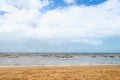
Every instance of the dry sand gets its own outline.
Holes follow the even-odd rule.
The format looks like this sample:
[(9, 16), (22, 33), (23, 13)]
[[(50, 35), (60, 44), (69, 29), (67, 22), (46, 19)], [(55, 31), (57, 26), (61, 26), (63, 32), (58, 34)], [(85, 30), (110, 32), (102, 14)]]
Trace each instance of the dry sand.
[(0, 70), (0, 80), (120, 80), (120, 66), (55, 66), (57, 67), (53, 66), (48, 66), (44, 67), (44, 66), (42, 67), (1, 67)]

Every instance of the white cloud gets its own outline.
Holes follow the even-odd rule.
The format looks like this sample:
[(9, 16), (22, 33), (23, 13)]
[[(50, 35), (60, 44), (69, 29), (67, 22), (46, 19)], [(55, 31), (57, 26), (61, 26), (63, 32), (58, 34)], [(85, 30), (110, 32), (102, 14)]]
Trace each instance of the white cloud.
[(83, 39), (79, 40), (73, 40), (70, 42), (79, 43), (84, 43), (88, 44), (101, 45), (102, 43), (102, 41), (98, 41), (89, 39), (81, 40)]
[[(50, 10), (43, 14), (38, 10), (42, 8), (42, 7), (47, 5), (50, 3), (46, 2), (45, 1), (43, 6), (42, 2), (39, 2), (40, 5), (39, 6), (37, 1), (39, 0), (30, 0), (30, 2), (29, 3), (25, 2), (20, 1), (22, 0), (17, 0), (15, 1), (19, 1), (15, 3), (13, 2), (9, 2), (13, 0), (9, 0), (8, 2), (7, 4), (7, 0), (0, 0), (0, 4), (3, 4), (0, 6), (0, 10), (3, 10), (8, 12), (8, 13), (2, 16), (0, 16), (0, 40), (10, 40), (14, 39), (15, 40), (34, 39), (57, 40), (69, 42), (75, 42), (77, 41), (81, 43), (94, 44), (102, 44), (102, 38), (105, 38), (113, 36), (120, 36), (120, 11), (120, 4), (119, 0), (109, 0), (106, 2), (102, 4), (94, 6), (88, 6), (90, 7), (84, 6), (70, 6), (63, 9), (58, 9)], [(19, 9), (14, 5), (19, 5), (23, 5), (23, 9)], [(25, 0), (23, 1), (27, 1), (29, 0)], [(18, 2), (21, 3), (19, 4), (18, 3)], [(27, 4), (27, 5), (24, 4), (28, 3)]]
[(14, 12), (19, 10), (20, 9), (37, 9), (38, 10), (45, 6), (49, 5), (49, 0), (42, 0), (44, 1), (40, 0), (42, 1), (38, 0), (23, 0), (25, 1), (19, 0), (0, 0), (0, 10), (2, 10), (8, 12)]
[(64, 0), (64, 2), (66, 2), (68, 4), (73, 4), (77, 1), (75, 0)]

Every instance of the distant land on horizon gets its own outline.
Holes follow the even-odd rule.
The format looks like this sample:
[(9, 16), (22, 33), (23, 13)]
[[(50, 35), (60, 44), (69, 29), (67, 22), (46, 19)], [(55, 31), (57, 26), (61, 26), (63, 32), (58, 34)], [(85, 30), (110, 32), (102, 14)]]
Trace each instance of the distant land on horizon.
[(57, 54), (55, 53), (60, 54), (120, 54), (120, 52), (0, 52), (0, 54), (5, 53), (12, 53), (25, 54), (23, 53), (27, 54), (26, 53), (32, 54), (30, 53), (39, 54), (50, 54), (48, 53), (53, 54)]

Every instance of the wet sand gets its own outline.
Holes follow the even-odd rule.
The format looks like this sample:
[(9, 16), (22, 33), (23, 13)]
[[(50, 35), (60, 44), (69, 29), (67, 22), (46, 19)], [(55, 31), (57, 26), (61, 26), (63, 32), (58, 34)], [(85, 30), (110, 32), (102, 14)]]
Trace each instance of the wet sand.
[(120, 80), (120, 66), (42, 66), (40, 67), (0, 67), (0, 80)]

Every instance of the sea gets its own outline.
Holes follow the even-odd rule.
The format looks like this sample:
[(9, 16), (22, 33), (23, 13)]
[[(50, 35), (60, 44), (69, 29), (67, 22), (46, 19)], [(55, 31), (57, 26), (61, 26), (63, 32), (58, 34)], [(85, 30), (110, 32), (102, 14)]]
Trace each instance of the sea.
[(120, 65), (120, 53), (0, 53), (0, 66), (77, 66), (92, 65)]

